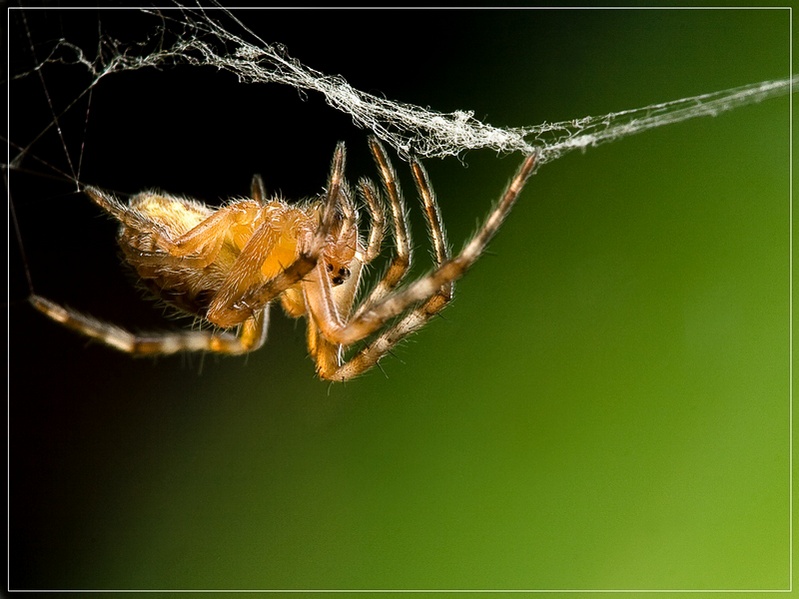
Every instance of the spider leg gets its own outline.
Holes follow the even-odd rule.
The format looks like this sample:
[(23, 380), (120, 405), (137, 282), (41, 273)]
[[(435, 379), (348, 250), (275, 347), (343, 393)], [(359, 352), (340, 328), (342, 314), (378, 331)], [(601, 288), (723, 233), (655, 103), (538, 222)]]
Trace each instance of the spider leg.
[[(327, 380), (343, 382), (359, 376), (374, 366), (402, 340), (424, 326), (429, 320), (433, 316), (446, 306), (446, 303), (440, 303), (436, 309), (430, 309), (418, 308), (410, 312), (397, 323), (382, 333), (341, 365), (333, 364), (326, 364), (329, 368), (321, 369), (319, 360), (317, 362), (317, 371), (320, 377)], [(427, 302), (424, 306), (429, 306), (431, 302)]]
[[(266, 219), (253, 233), (237, 257), (225, 279), (221, 284), (211, 300), (205, 318), (214, 324), (224, 328), (235, 325), (249, 317), (249, 312), (243, 312), (235, 309), (235, 304), (243, 294), (257, 284), (262, 275), (261, 268), (266, 259), (274, 250), (278, 243), (280, 236), (280, 229)], [(261, 304), (253, 304), (250, 311), (256, 311)], [(284, 290), (280, 289), (275, 295)]]
[(307, 328), (306, 333), (309, 356), (314, 360), (317, 373), (320, 378), (327, 378), (326, 373), (337, 371), (341, 363), (342, 346), (330, 342), (325, 339), (312, 317), (307, 318)]
[(150, 264), (158, 267), (171, 266), (195, 268), (204, 268), (216, 259), (226, 238), (226, 232), (237, 225), (251, 224), (261, 210), (261, 206), (252, 201), (244, 200), (218, 210), (184, 234), (173, 240), (161, 237), (156, 244), (160, 247), (157, 251), (147, 252), (131, 245), (124, 235), (118, 240), (130, 263), (138, 265)]
[(83, 190), (96, 204), (105, 210), (125, 226), (152, 238), (157, 249), (150, 252), (144, 251), (125, 242), (123, 237), (121, 245), (130, 260), (136, 263), (164, 265), (168, 264), (182, 267), (202, 268), (213, 262), (221, 248), (225, 232), (235, 225), (247, 225), (259, 214), (260, 206), (257, 202), (245, 200), (239, 201), (210, 213), (207, 217), (182, 235), (172, 239), (163, 226), (138, 206), (146, 202), (154, 212), (168, 199), (167, 205), (174, 205), (174, 198), (165, 198), (156, 194), (145, 193), (135, 196), (129, 204), (124, 204), (98, 188), (87, 187)]
[[(391, 165), (381, 144), (374, 138), (369, 138), (369, 144), (389, 197), (394, 226), (394, 237), (397, 248), (394, 256), (382, 278), (362, 305), (384, 295), (394, 288), (407, 271), (410, 264), (409, 233), (405, 217), (405, 206), (394, 169)], [(385, 231), (385, 219), (382, 196), (373, 183), (368, 179), (364, 178), (359, 181), (360, 191), (369, 211), (371, 221), (369, 235), (362, 257), (362, 264), (369, 264), (379, 255)], [(316, 370), (320, 377), (329, 379), (329, 373), (335, 372), (342, 363), (343, 347), (339, 344), (328, 341), (315, 321), (313, 313), (308, 315), (307, 340), (309, 354), (316, 364)], [(317, 286), (324, 284), (329, 285), (328, 277), (321, 268), (316, 268), (302, 285), (306, 306), (308, 304), (307, 294), (318, 295)], [(349, 296), (350, 304), (338, 302), (331, 308), (338, 314), (342, 312), (348, 314), (357, 289), (357, 281), (351, 277), (347, 284), (351, 286), (350, 291), (339, 288), (337, 293)]]
[(265, 343), (268, 324), (268, 305), (242, 323), (237, 334), (221, 331), (198, 331), (164, 332), (144, 334), (135, 334), (117, 326), (89, 316), (36, 295), (31, 295), (29, 299), (33, 307), (51, 319), (86, 336), (99, 341), (113, 348), (126, 353), (138, 355), (167, 355), (187, 351), (206, 351), (223, 354), (238, 355), (256, 350)]
[(97, 205), (125, 226), (137, 230), (149, 231), (160, 237), (169, 237), (164, 227), (156, 223), (128, 205), (118, 200), (112, 196), (95, 187), (87, 186), (82, 189), (90, 198)]
[(383, 326), (386, 321), (399, 315), (416, 304), (426, 302), (441, 292), (442, 288), (456, 281), (476, 262), (505, 219), (534, 169), (536, 154), (531, 154), (524, 161), (498, 203), (475, 234), (456, 257), (447, 260), (430, 273), (403, 289), (387, 295), (364, 312), (347, 322), (343, 321), (336, 312), (329, 283), (322, 280), (317, 293), (307, 295), (309, 302), (309, 309), (315, 316), (323, 335), (331, 342), (345, 345), (349, 345), (370, 335)]
[[(420, 197), (421, 197), (428, 227), (428, 232), (433, 244), (436, 268), (451, 259), (451, 253), (448, 245), (446, 233), (442, 223), (440, 208), (427, 173), (421, 163), (417, 160), (412, 160), (411, 167)], [(452, 298), (454, 291), (454, 281), (450, 281), (442, 286), (438, 293), (429, 300), (421, 309), (426, 309), (434, 304), (442, 304), (436, 311), (443, 308)]]
[[(366, 311), (375, 303), (395, 288), (406, 275), (411, 264), (410, 241), (410, 232), (407, 222), (406, 207), (402, 193), (397, 181), (397, 175), (381, 143), (375, 137), (369, 137), (369, 145), (382, 179), (383, 186), (388, 196), (392, 214), (395, 253), (386, 271), (367, 297), (363, 301), (353, 317), (356, 318)], [(362, 186), (362, 190), (365, 196), (370, 193), (379, 198), (378, 192), (370, 182), (367, 186)]]
[(369, 264), (379, 255), (385, 233), (385, 215), (380, 201), (380, 197), (370, 180), (363, 178), (359, 182), (361, 193), (367, 205), (370, 216), (370, 229), (365, 251), (364, 250), (362, 259), (365, 264)]
[(345, 199), (341, 189), (346, 186), (343, 176), (345, 161), (345, 145), (340, 142), (334, 151), (327, 188), (322, 209), (321, 224), (310, 242), (299, 248), (299, 255), (277, 275), (254, 288), (250, 285), (242, 284), (241, 277), (254, 272), (259, 263), (258, 259), (268, 254), (268, 233), (265, 225), (259, 227), (243, 249), (222, 287), (212, 301), (207, 314), (207, 319), (218, 326), (225, 327), (237, 324), (249, 317), (252, 313), (301, 280), (315, 267), (324, 248), (328, 236), (336, 221), (336, 208), (339, 202)]
[[(442, 286), (436, 294), (421, 305), (412, 310), (397, 323), (381, 334), (366, 347), (359, 351), (344, 364), (338, 359), (334, 362), (330, 358), (320, 354), (313, 354), (316, 360), (319, 376), (328, 380), (343, 381), (356, 377), (372, 367), (400, 341), (425, 325), (433, 316), (441, 311), (451, 301), (454, 284), (450, 282)], [(439, 266), (451, 258), (445, 233), (442, 223), (439, 206), (425, 169), (418, 161), (413, 160), (411, 166), (419, 194), (422, 200), (428, 226), (428, 231), (433, 244), (435, 264)]]
[[(409, 269), (411, 259), (410, 248), (410, 235), (407, 223), (405, 203), (397, 179), (396, 173), (382, 145), (376, 138), (371, 137), (369, 144), (389, 200), (393, 223), (393, 235), (396, 247), (394, 255), (384, 275), (361, 305), (355, 317), (397, 286)], [(312, 309), (308, 322), (308, 341), (309, 353), (316, 363), (316, 368), (320, 377), (327, 378), (340, 368), (343, 346), (332, 342), (326, 338), (323, 332), (324, 328), (316, 324)], [(361, 179), (360, 190), (370, 210), (372, 225), (363, 261), (366, 265), (377, 257), (382, 242), (384, 222), (380, 193), (369, 179)], [(331, 299), (330, 310), (336, 320), (340, 320), (342, 316), (339, 312), (338, 305), (332, 299), (333, 293), (327, 276), (320, 268), (317, 272), (312, 272), (303, 285), (306, 305), (310, 305), (309, 295), (316, 299), (319, 295), (318, 287), (322, 285)], [(356, 289), (352, 289), (353, 297)]]
[(190, 257), (202, 262), (196, 266), (200, 267), (208, 265), (215, 259), (221, 245), (225, 232), (235, 225), (247, 225), (253, 222), (259, 213), (261, 207), (255, 201), (243, 200), (217, 210), (207, 218), (182, 235), (173, 240), (167, 239), (163, 240), (164, 249), (172, 256), (184, 259)]
[[(324, 373), (335, 371), (341, 364), (344, 351), (344, 347), (340, 344), (331, 341), (326, 338), (321, 327), (316, 323), (316, 315), (310, 312), (306, 315), (308, 336), (307, 342), (310, 356), (315, 360), (317, 371), (321, 377), (325, 378)], [(356, 295), (362, 270), (364, 265), (357, 260), (351, 263), (351, 276), (343, 283), (332, 289), (334, 304), (333, 308), (337, 315), (344, 317), (351, 313), (352, 305)], [(302, 282), (301, 287), (306, 307), (309, 301), (309, 295), (318, 294), (318, 285), (323, 284), (330, 285), (330, 277), (321, 261)]]
[(267, 197), (266, 190), (262, 177), (258, 174), (254, 174), (251, 184), (251, 198), (257, 202), (261, 203), (265, 202)]

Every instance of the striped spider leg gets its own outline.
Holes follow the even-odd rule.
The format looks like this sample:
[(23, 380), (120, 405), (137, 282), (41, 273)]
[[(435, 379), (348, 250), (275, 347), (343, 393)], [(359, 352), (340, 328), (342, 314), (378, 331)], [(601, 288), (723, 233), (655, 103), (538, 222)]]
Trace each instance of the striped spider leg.
[[(532, 153), (525, 158), (501, 198), (480, 227), (457, 256), (451, 258), (437, 200), (425, 169), (418, 160), (411, 160), (411, 169), (423, 206), (436, 260), (434, 270), (403, 288), (395, 289), (404, 276), (410, 263), (410, 255), (407, 251), (408, 235), (404, 221), (403, 202), (395, 172), (379, 142), (371, 140), (370, 145), (395, 216), (395, 236), (398, 248), (397, 255), (383, 278), (353, 314), (351, 318), (344, 318), (337, 311), (331, 288), (323, 276), (312, 280), (306, 299), (310, 311), (315, 317), (320, 335), (329, 344), (344, 347), (377, 333), (376, 337), (347, 361), (330, 370), (319, 373), (322, 378), (339, 381), (348, 380), (370, 369), (399, 342), (422, 327), (451, 302), (455, 282), (478, 260), (514, 205), (536, 165), (536, 154)], [(388, 321), (393, 323), (378, 333)]]

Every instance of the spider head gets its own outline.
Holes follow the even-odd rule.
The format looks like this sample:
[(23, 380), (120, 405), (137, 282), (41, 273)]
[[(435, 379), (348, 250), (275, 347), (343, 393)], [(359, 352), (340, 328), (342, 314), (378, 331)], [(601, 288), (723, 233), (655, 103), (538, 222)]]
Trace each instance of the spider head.
[(351, 198), (351, 192), (343, 185), (334, 216), (334, 222), (327, 238), (327, 243), (322, 258), (325, 264), (325, 268), (333, 287), (339, 286), (349, 280), (355, 267), (354, 262), (359, 245), (357, 208)]
[(326, 270), (333, 286), (339, 286), (350, 278), (359, 243), (358, 238), (357, 221), (354, 213), (341, 212), (336, 214), (336, 222), (328, 238), (328, 242), (323, 254)]
[(331, 262), (327, 261), (326, 264), (326, 269), (329, 274), (333, 286), (339, 286), (351, 277), (351, 272), (348, 266), (335, 265)]

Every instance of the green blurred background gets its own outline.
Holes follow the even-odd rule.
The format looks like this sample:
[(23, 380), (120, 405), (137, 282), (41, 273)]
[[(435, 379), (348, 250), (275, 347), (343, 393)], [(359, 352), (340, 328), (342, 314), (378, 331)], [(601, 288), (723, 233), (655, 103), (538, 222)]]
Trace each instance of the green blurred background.
[[(304, 344), (304, 326), (274, 311), (268, 345), (244, 360), (200, 356), (132, 360), (63, 330), (26, 307), (22, 260), (12, 245), (10, 364), (10, 586), (23, 589), (786, 589), (789, 581), (789, 100), (784, 98), (642, 134), (546, 165), (533, 179), (487, 256), (458, 285), (453, 307), (361, 379), (336, 386), (317, 381)], [(264, 40), (284, 42), (292, 56), (327, 74), (340, 74), (360, 89), (443, 111), (463, 109), (496, 126), (521, 126), (601, 114), (790, 75), (788, 10), (526, 10), (513, 11), (237, 11), (237, 16)], [(124, 194), (155, 187), (212, 201), (245, 193), (253, 172), (262, 172), (269, 188), (293, 198), (319, 193), (336, 140), (348, 141), (350, 178), (374, 174), (362, 131), (319, 99), (274, 85), (246, 86), (215, 70), (178, 68), (112, 76), (94, 89), (89, 110), (79, 102), (62, 119), (62, 133), (73, 164), (82, 156), (80, 180)], [(71, 167), (53, 128), (34, 144), (22, 170), (11, 172), (11, 189), (36, 290), (45, 296), (134, 329), (179, 327), (143, 301), (119, 267), (111, 224), (65, 181), (42, 176)], [(457, 159), (427, 161), (453, 245), (460, 248), (509, 179), (521, 157), (476, 150)], [(98, 25), (126, 40), (141, 39), (159, 20), (130, 12), (46, 11), (26, 13), (32, 46), (20, 19), (11, 23), (11, 60), (18, 72), (62, 35), (94, 49)], [(31, 75), (11, 84), (11, 142), (24, 147), (52, 120), (39, 79)], [(43, 71), (52, 103), (63, 108), (88, 85), (81, 68), (61, 66)], [(414, 215), (417, 276), (428, 268), (429, 252), (407, 168), (396, 159)]]

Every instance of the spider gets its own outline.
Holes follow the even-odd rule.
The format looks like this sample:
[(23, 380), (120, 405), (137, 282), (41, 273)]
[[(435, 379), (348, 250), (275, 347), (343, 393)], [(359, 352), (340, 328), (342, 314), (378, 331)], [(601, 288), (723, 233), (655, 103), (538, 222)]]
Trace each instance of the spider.
[[(138, 335), (33, 294), (29, 300), (38, 311), (65, 326), (126, 353), (142, 355), (160, 355), (186, 351), (203, 351), (235, 355), (256, 350), (265, 343), (270, 303), (278, 299), (288, 316), (307, 319), (307, 345), (320, 379), (344, 382), (369, 370), (402, 339), (419, 329), (452, 300), (454, 283), (476, 262), (516, 201), (536, 163), (535, 152), (527, 156), (496, 206), (458, 255), (451, 257), (436, 198), (423, 165), (413, 158), (409, 164), (422, 203), (435, 257), (434, 270), (411, 283), (400, 287), (412, 261), (405, 205), (393, 166), (379, 140), (370, 137), (369, 146), (380, 176), (382, 192), (368, 178), (359, 180), (358, 190), (371, 218), (367, 237), (360, 236), (358, 213), (351, 189), (344, 178), (345, 146), (340, 142), (334, 151), (326, 189), (318, 198), (295, 205), (267, 196), (260, 175), (253, 178), (250, 198), (234, 200), (218, 209), (190, 199), (149, 191), (137, 194), (125, 204), (96, 187), (83, 188), (91, 200), (120, 223), (118, 241), (124, 257), (151, 291), (164, 302), (214, 326), (206, 329)], [(380, 254), (386, 226), (384, 193), (391, 213), (394, 253), (383, 275), (358, 305), (354, 305), (363, 269)], [(345, 360), (345, 349), (365, 339), (367, 343)]]

